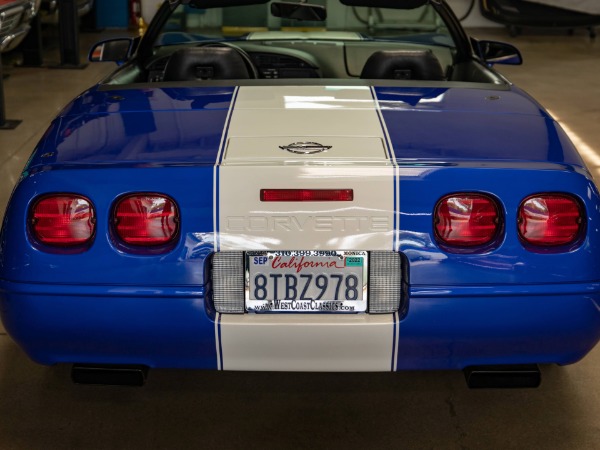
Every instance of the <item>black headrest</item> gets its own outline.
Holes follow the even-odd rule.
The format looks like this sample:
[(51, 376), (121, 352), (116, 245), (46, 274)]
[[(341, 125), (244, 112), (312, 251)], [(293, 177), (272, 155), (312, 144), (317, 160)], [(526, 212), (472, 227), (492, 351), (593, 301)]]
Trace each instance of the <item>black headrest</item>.
[(271, 0), (188, 0), (181, 2), (185, 4), (189, 2), (189, 6), (196, 8), (203, 9), (220, 7), (241, 6), (248, 5), (263, 4), (268, 2)]
[(342, 4), (349, 6), (359, 6), (379, 8), (409, 9), (415, 9), (429, 3), (429, 0), (340, 0)]
[(431, 50), (387, 50), (374, 52), (367, 60), (361, 74), (361, 78), (366, 79), (426, 80), (437, 81), (445, 80), (444, 72), (438, 60)]
[(242, 58), (235, 49), (227, 47), (214, 47), (206, 46), (181, 49), (174, 52), (171, 56), (165, 68), (164, 81), (171, 81), (216, 80), (243, 79), (250, 78), (248, 70)]

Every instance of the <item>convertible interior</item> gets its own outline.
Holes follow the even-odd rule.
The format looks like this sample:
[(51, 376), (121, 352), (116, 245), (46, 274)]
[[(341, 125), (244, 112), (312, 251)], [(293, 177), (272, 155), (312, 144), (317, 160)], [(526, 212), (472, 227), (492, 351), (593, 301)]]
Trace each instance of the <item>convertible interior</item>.
[(138, 56), (135, 64), (127, 64), (107, 80), (107, 84), (192, 82), (205, 84), (222, 80), (260, 80), (295, 79), (305, 83), (315, 79), (353, 80), (385, 80), (392, 83), (413, 82), (460, 82), (504, 85), (505, 81), (478, 59), (461, 57), (456, 38), (444, 17), (427, 1), (412, 1), (421, 5), (408, 9), (400, 9), (351, 6), (355, 0), (325, 0), (327, 15), (323, 20), (297, 20), (292, 16), (277, 17), (274, 4), (293, 5), (297, 4), (258, 0), (259, 4), (222, 8), (218, 7), (202, 8), (180, 5), (166, 16), (159, 30), (152, 34), (152, 51)]

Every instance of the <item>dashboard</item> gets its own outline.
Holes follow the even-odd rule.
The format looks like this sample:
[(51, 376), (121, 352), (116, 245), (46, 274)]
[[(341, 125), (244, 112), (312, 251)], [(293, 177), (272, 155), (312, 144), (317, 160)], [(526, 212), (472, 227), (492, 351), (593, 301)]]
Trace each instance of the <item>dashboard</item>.
[[(277, 53), (263, 50), (262, 45), (259, 50), (249, 51), (242, 50), (249, 58), (251, 62), (255, 67), (260, 79), (299, 78), (322, 78), (321, 70), (316, 61), (311, 61), (311, 55), (304, 55), (303, 52), (298, 52), (287, 49), (277, 49)], [(154, 59), (148, 66), (146, 81), (151, 82), (159, 82), (164, 81), (164, 75), (165, 69), (170, 57), (170, 54), (166, 56), (161, 55)], [(298, 56), (297, 53), (303, 53)]]

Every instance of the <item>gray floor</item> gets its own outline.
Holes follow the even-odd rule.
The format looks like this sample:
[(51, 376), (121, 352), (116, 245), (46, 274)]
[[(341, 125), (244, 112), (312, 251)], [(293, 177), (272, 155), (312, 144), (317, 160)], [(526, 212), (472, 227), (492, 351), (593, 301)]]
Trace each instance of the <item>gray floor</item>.
[[(30, 362), (0, 327), (0, 449), (7, 449), (262, 448), (364, 448), (492, 449), (497, 448), (600, 449), (600, 346), (578, 364), (567, 367), (543, 366), (543, 384), (539, 390), (468, 391), (459, 372), (417, 372), (394, 374), (310, 374), (226, 373), (164, 370), (152, 372), (145, 389), (71, 386), (67, 367), (46, 368)], [(571, 37), (559, 35), (526, 35), (512, 40), (502, 31), (475, 34), (514, 42), (523, 50), (526, 66), (501, 70), (550, 109), (572, 133), (596, 178), (600, 179), (600, 42), (591, 42), (583, 32)], [(111, 65), (94, 64), (83, 71), (14, 69), (5, 84), (7, 118), (25, 120), (16, 131), (0, 131), (0, 210), (4, 208), (20, 170), (51, 119), (69, 99), (111, 70)]]

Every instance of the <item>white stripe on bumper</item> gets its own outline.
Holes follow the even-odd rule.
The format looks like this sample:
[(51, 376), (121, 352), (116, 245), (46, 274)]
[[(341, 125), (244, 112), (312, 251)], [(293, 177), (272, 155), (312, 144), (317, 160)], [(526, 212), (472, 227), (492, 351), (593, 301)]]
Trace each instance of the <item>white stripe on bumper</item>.
[(292, 371), (370, 372), (375, 371), (391, 371), (394, 336), (393, 315), (374, 315), (358, 314), (354, 315), (292, 314), (277, 315), (269, 314), (247, 314), (243, 315), (221, 315), (221, 348), (223, 356), (223, 370)]

